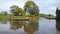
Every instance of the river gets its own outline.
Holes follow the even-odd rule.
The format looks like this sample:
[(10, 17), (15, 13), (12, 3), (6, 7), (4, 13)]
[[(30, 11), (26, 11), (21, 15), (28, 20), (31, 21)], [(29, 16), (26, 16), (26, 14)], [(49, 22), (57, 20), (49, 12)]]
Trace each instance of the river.
[(60, 24), (58, 22), (57, 24), (55, 20), (51, 20), (47, 19), (41, 17), (41, 19), (40, 17), (38, 21), (33, 21), (35, 22), (31, 21), (33, 22), (25, 21), (21, 21), (17, 20), (4, 22), (4, 21), (1, 22), (0, 20), (0, 34), (60, 34), (60, 26), (59, 28)]

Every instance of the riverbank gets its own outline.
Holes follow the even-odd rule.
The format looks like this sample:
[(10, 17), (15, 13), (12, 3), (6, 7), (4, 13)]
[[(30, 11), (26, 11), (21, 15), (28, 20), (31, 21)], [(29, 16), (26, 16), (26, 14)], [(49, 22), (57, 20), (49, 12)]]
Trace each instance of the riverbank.
[(9, 15), (0, 15), (0, 20), (8, 20), (9, 19)]
[(7, 15), (0, 15), (0, 21), (3, 20), (12, 20), (10, 19), (16, 20), (14, 19), (23, 20), (27, 20), (32, 21), (30, 20), (34, 21), (38, 19), (40, 17), (36, 16), (19, 16)]
[[(35, 31), (35, 34), (38, 33), (38, 34), (44, 34), (44, 33), (50, 34), (51, 33), (51, 34), (55, 34), (57, 31), (55, 26), (56, 26), (55, 20), (48, 20), (49, 19), (41, 18), (41, 16), (37, 22), (36, 21), (32, 21), (32, 18), (30, 22), (28, 21), (27, 23), (26, 21), (18, 21), (17, 19), (16, 21), (12, 21), (12, 22), (9, 21), (5, 23), (5, 22), (4, 23), (3, 22), (0, 22), (0, 23), (3, 23), (3, 24), (0, 24), (0, 34), (7, 34), (7, 32), (12, 34), (19, 34), (19, 33), (22, 34), (22, 33), (25, 34), (26, 33), (26, 31), (28, 31), (29, 30), (30, 33), (30, 30), (34, 30), (32, 32)], [(27, 30), (27, 28), (29, 29)], [(38, 31), (36, 32), (36, 31)], [(32, 22), (31, 21), (32, 21)], [(51, 28), (50, 27), (51, 27)], [(49, 31), (48, 31), (49, 30)]]
[(38, 15), (41, 17), (43, 17), (47, 19), (56, 19), (56, 16), (49, 14), (50, 15), (43, 14)]
[(43, 17), (47, 19), (56, 19), (56, 16), (51, 15), (49, 14), (50, 15), (43, 14), (39, 14), (39, 16), (32, 16), (28, 15), (24, 16), (19, 16), (7, 15), (0, 15), (0, 20), (5, 20), (16, 19), (22, 19), (25, 18), (23, 19), (27, 18), (31, 20), (35, 20), (34, 21), (40, 17)]

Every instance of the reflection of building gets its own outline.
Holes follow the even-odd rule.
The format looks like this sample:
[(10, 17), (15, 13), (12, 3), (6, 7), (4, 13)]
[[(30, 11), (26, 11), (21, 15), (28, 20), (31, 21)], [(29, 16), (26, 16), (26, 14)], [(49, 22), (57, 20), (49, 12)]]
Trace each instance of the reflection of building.
[(11, 20), (13, 21), (10, 21), (10, 26), (11, 30), (16, 30), (20, 28), (22, 28), (22, 26), (24, 26), (26, 21), (15, 20)]
[(29, 34), (34, 34), (34, 32), (38, 30), (38, 23), (36, 22), (31, 22), (27, 23), (24, 27), (24, 31), (28, 33)]
[(56, 12), (56, 20), (60, 20), (60, 7), (57, 7)]
[(56, 24), (57, 34), (60, 34), (60, 21), (56, 21)]

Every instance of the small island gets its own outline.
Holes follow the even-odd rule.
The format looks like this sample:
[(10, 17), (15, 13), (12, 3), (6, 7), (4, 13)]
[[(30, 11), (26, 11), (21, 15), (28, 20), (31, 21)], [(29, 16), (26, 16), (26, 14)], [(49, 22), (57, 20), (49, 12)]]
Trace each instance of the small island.
[(5, 11), (1, 12), (0, 15), (0, 20), (32, 20), (33, 19), (34, 20), (39, 18), (39, 8), (34, 2), (29, 0), (29, 1), (26, 2), (23, 9), (16, 5), (14, 5), (10, 6), (10, 14), (9, 14)]

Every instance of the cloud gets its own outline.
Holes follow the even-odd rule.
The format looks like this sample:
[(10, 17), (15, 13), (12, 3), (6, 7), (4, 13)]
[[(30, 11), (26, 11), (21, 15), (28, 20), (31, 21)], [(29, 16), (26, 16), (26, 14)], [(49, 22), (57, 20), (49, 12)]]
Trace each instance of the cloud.
[(11, 7), (11, 5), (16, 5), (22, 8), (23, 8), (24, 4), (27, 0), (15, 0), (17, 1), (12, 1), (9, 3)]
[(15, 5), (19, 6), (19, 7), (23, 8), (24, 4), (27, 0), (10, 0), (4, 1), (6, 0), (0, 0), (0, 8), (3, 10), (9, 10), (10, 8), (10, 6)]
[[(41, 13), (46, 13), (47, 15), (48, 12), (52, 14), (54, 10), (54, 14), (57, 6), (60, 5), (60, 0), (33, 0), (39, 7)], [(0, 11), (3, 10), (9, 10), (10, 8), (10, 6), (15, 5), (19, 6), (19, 7), (23, 8), (24, 4), (28, 1), (26, 0), (0, 0)]]
[(44, 2), (47, 3), (59, 3), (60, 1), (60, 0), (44, 0), (46, 1), (42, 0), (43, 2), (42, 3), (44, 3)]
[(55, 15), (55, 12), (58, 5), (60, 5), (60, 0), (37, 0), (39, 1), (34, 0), (37, 5), (38, 5), (40, 9), (40, 13), (44, 13), (49, 14), (47, 13)]
[(56, 7), (49, 7), (48, 10), (56, 10)]

